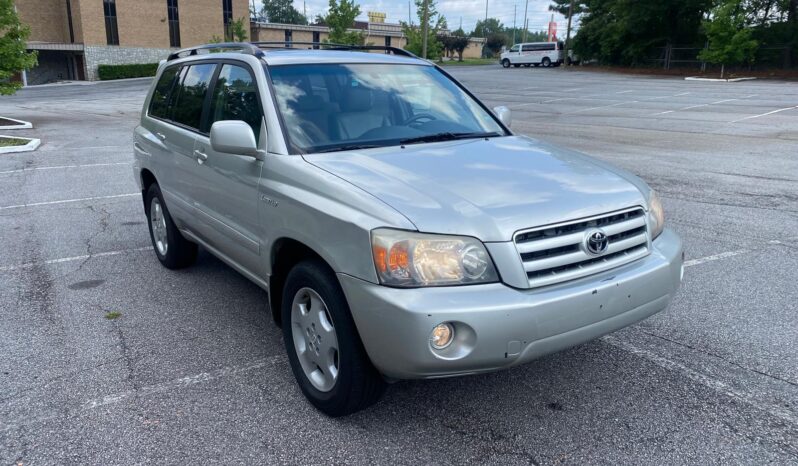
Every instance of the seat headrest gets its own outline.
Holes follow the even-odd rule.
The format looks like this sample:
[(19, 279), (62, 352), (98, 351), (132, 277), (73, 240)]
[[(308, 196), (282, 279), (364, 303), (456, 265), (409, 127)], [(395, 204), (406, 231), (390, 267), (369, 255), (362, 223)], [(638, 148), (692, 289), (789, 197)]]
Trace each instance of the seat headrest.
[(322, 109), (324, 101), (321, 97), (313, 95), (307, 95), (307, 94), (298, 97), (295, 104), (292, 106), (298, 111), (305, 112), (310, 111), (314, 111)]
[(347, 88), (340, 103), (343, 112), (362, 112), (370, 110), (373, 104), (373, 91), (363, 87), (357, 86), (359, 87), (351, 87)]

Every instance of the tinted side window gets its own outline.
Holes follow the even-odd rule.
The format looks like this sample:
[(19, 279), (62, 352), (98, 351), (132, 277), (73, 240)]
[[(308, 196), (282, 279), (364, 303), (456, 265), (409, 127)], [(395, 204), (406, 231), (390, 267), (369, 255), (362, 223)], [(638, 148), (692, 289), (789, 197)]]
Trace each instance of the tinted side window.
[(534, 50), (534, 46), (532, 45), (525, 45), (522, 47), (522, 51), (532, 51)]
[(194, 129), (199, 129), (201, 120), (204, 101), (208, 90), (209, 84), (215, 68), (216, 64), (201, 64), (189, 66), (187, 71), (183, 73), (184, 77), (175, 90), (176, 96), (171, 99), (172, 105), (172, 113), (171, 118), (173, 121)]
[(224, 64), (220, 72), (214, 90), (211, 106), (211, 126), (215, 121), (234, 120), (244, 121), (251, 126), (257, 139), (260, 133), (262, 114), (257, 92), (255, 80), (249, 70), (239, 66)]
[(167, 118), (168, 112), (167, 114), (169, 100), (174, 84), (176, 75), (178, 71), (178, 67), (172, 67), (164, 70), (155, 88), (151, 102), (149, 112), (150, 116), (161, 118)]

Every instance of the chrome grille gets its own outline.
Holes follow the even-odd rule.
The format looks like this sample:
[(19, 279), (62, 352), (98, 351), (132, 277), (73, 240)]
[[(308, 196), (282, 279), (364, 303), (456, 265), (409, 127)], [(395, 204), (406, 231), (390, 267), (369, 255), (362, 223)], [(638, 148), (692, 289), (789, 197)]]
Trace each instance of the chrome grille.
[[(514, 240), (528, 278), (530, 288), (549, 285), (579, 278), (614, 268), (644, 257), (649, 254), (649, 244), (646, 215), (642, 208), (637, 207), (629, 209), (580, 220), (521, 231), (515, 235)], [(609, 245), (601, 255), (590, 254), (585, 246), (587, 233), (598, 228), (608, 236)]]

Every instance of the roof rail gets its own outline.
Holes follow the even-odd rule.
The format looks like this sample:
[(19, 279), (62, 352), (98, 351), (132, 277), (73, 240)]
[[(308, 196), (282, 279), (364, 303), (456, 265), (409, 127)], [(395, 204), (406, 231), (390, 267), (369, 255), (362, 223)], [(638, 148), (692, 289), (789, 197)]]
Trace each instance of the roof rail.
[(315, 49), (338, 50), (367, 51), (376, 51), (378, 50), (392, 53), (395, 55), (414, 58), (418, 58), (415, 54), (400, 48), (389, 46), (363, 45), (352, 45), (322, 42), (308, 42), (286, 41), (258, 41), (250, 44), (263, 48), (296, 49)]
[(171, 61), (180, 58), (198, 55), (198, 52), (204, 50), (211, 51), (215, 50), (224, 51), (239, 51), (242, 53), (253, 55), (259, 58), (263, 56), (263, 52), (259, 47), (247, 42), (226, 42), (224, 43), (218, 43), (208, 44), (182, 49), (172, 53), (168, 56), (167, 61)]

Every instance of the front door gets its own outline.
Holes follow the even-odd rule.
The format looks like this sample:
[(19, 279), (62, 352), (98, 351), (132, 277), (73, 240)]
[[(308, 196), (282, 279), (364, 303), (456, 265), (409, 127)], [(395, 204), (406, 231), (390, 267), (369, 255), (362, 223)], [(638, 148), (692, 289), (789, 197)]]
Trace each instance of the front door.
[[(201, 136), (196, 139), (195, 152), (202, 162), (199, 166), (200, 181), (196, 187), (198, 209), (202, 209), (201, 215), (211, 230), (208, 239), (213, 247), (251, 272), (257, 274), (261, 271), (258, 207), (258, 185), (263, 163), (255, 158), (248, 156), (215, 152), (207, 136)], [(263, 114), (255, 76), (246, 64), (222, 63), (211, 94), (208, 120), (205, 124), (209, 130), (215, 121), (237, 120), (246, 122), (251, 126), (259, 144), (262, 132)]]

